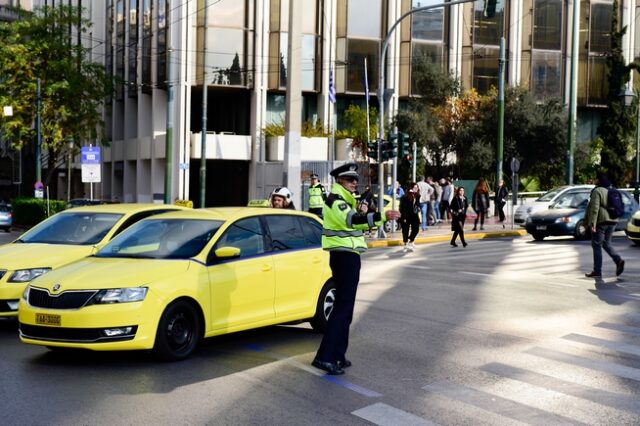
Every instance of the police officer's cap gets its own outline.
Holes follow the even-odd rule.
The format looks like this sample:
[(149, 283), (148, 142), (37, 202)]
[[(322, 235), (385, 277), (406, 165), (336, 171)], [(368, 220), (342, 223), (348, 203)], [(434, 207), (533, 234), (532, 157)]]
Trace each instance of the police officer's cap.
[(357, 170), (359, 166), (355, 163), (351, 162), (343, 165), (334, 169), (330, 173), (330, 175), (336, 178), (343, 177), (351, 177), (358, 178), (359, 176)]
[(310, 175), (310, 179), (318, 179), (318, 175), (314, 173)]

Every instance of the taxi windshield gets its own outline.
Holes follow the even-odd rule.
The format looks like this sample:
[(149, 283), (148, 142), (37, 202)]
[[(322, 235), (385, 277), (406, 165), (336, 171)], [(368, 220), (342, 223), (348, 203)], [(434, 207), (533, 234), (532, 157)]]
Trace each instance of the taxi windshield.
[(120, 219), (124, 215), (111, 213), (60, 213), (41, 223), (20, 237), (21, 243), (37, 243), (56, 244), (79, 245), (91, 245), (99, 243)]
[(224, 222), (220, 221), (193, 219), (146, 219), (134, 225), (125, 231), (100, 250), (95, 256), (99, 257), (120, 258), (184, 259), (198, 255)]

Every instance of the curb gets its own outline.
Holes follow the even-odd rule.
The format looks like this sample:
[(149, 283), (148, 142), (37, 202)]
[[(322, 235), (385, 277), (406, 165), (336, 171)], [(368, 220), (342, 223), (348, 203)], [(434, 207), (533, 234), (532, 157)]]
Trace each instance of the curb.
[[(465, 233), (465, 240), (494, 238), (509, 237), (515, 237), (528, 235), (525, 229), (521, 230), (496, 231), (472, 233)], [(425, 244), (443, 242), (449, 242), (452, 236), (450, 235), (436, 235), (428, 237), (419, 237), (414, 240), (414, 244)], [(386, 240), (381, 240), (371, 241), (366, 244), (370, 248), (400, 246), (404, 245), (402, 239), (388, 239)]]

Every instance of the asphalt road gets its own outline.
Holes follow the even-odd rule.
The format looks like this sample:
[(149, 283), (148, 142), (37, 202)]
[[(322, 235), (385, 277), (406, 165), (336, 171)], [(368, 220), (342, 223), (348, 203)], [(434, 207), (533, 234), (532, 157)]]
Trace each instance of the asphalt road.
[(538, 243), (527, 237), (472, 241), (466, 249), (436, 243), (417, 247), (416, 253), (404, 254), (400, 248), (373, 249), (365, 255), (348, 357), (354, 363), (345, 376), (329, 377), (309, 365), (321, 338), (306, 325), (273, 327), (207, 340), (190, 360), (166, 364), (152, 361), (143, 353), (54, 353), (40, 347), (21, 345), (13, 322), (0, 322), (0, 409), (2, 424), (39, 425), (157, 424), (268, 425), (433, 425), (548, 425), (565, 424), (640, 425), (640, 277), (639, 250), (622, 237), (614, 243), (628, 263), (625, 273), (617, 280), (612, 262), (605, 258), (604, 280), (597, 283), (583, 276), (591, 267), (590, 243), (557, 238)]

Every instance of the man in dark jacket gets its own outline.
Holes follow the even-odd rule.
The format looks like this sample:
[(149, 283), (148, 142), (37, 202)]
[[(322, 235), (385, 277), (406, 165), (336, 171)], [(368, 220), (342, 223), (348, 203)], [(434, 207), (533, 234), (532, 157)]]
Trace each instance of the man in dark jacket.
[(593, 271), (584, 275), (590, 278), (598, 278), (602, 276), (602, 247), (606, 251), (616, 264), (616, 275), (619, 276), (624, 270), (625, 262), (616, 251), (612, 248), (612, 235), (616, 227), (617, 219), (611, 218), (607, 209), (608, 190), (611, 185), (611, 183), (603, 173), (599, 172), (596, 177), (596, 187), (592, 190), (586, 214), (586, 220), (587, 226), (591, 229), (593, 256)]

